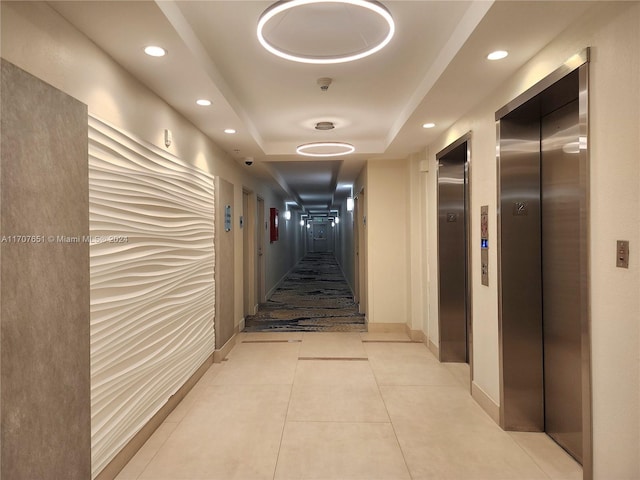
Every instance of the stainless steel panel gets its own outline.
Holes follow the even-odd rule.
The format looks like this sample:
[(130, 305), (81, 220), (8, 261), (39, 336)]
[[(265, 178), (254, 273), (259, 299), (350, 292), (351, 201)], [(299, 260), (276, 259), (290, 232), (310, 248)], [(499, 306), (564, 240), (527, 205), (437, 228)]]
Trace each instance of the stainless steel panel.
[(500, 148), (499, 189), (500, 227), (501, 337), (502, 388), (501, 392), (502, 418), (503, 428), (509, 430), (532, 431), (544, 431), (542, 339), (540, 229), (540, 179), (539, 118), (536, 118), (537, 109), (527, 109), (500, 120)]
[(439, 158), (440, 165), (438, 173), (438, 241), (439, 263), (439, 310), (440, 360), (444, 362), (467, 362), (467, 266), (466, 213), (465, 203), (466, 167), (467, 151), (466, 142)]
[(592, 431), (592, 419), (591, 362), (590, 298), (589, 280), (590, 276), (589, 245), (589, 204), (590, 200), (589, 189), (589, 113), (589, 66), (586, 62), (578, 68), (578, 89), (580, 141), (581, 145), (579, 154), (580, 162), (581, 205), (580, 216), (580, 286), (582, 299), (581, 306), (581, 367), (582, 389), (582, 440), (583, 448), (582, 463), (584, 480), (593, 480), (593, 461), (592, 448), (593, 444)]
[(496, 112), (495, 117), (496, 121), (500, 120), (523, 105), (529, 102), (539, 95), (548, 93), (548, 89), (552, 88), (565, 78), (568, 74), (573, 73), (580, 69), (590, 61), (590, 48), (589, 46), (571, 57), (562, 65), (546, 77), (503, 107)]
[[(546, 430), (583, 463), (583, 479), (593, 479), (590, 348), (588, 222), (589, 198), (588, 119), (588, 64), (584, 57), (575, 59), (573, 72), (565, 73), (571, 61), (499, 112), (497, 125), (498, 147), (498, 257), (501, 406), (501, 425), (507, 430), (530, 430), (544, 427), (546, 406)], [(571, 130), (572, 139), (557, 147), (549, 143), (553, 135), (547, 130), (553, 117), (545, 118), (545, 155), (543, 173), (539, 172), (538, 199), (544, 198), (544, 206), (536, 203), (535, 157), (542, 156), (542, 118), (574, 101), (571, 127), (561, 126), (558, 130)], [(540, 225), (537, 254), (529, 235), (518, 235), (518, 226), (530, 221), (533, 216)], [(552, 151), (562, 156), (558, 165), (546, 165), (554, 159)], [(537, 316), (544, 329), (538, 328), (533, 320)], [(569, 163), (561, 159), (567, 155), (575, 157)], [(546, 374), (546, 380), (538, 371), (539, 367)], [(573, 443), (573, 447), (566, 441), (567, 436)], [(545, 350), (536, 346), (538, 340)], [(562, 178), (569, 175), (570, 182)]]
[(545, 407), (545, 431), (573, 456), (581, 462), (582, 458), (581, 312), (580, 265), (580, 217), (581, 199), (578, 114), (578, 101), (576, 100), (543, 118), (541, 126), (542, 258), (542, 269)]

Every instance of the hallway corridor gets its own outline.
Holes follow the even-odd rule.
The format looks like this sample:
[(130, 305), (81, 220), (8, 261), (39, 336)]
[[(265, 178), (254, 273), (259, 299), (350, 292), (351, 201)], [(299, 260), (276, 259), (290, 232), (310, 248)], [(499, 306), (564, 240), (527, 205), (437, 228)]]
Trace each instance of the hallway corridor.
[(246, 316), (244, 332), (328, 331), (366, 332), (365, 315), (358, 313), (358, 307), (353, 300), (353, 294), (333, 253), (307, 253), (289, 273), (266, 303), (260, 304), (256, 315)]
[(464, 364), (440, 364), (422, 343), (413, 343), (403, 334), (298, 332), (294, 333), (242, 333), (226, 361), (214, 364), (118, 476), (117, 480), (233, 480), (265, 479), (384, 480), (416, 479), (451, 480), (457, 479), (490, 480), (582, 479), (582, 469), (546, 435), (537, 433), (508, 433), (501, 430), (472, 399), (468, 392), (468, 366)]

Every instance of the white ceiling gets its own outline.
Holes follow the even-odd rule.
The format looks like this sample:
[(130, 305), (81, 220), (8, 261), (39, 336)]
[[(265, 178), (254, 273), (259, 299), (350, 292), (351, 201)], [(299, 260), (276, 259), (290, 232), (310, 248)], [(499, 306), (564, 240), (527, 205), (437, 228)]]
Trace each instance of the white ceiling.
[[(595, 2), (591, 1), (384, 1), (396, 23), (396, 34), (386, 49), (354, 62), (329, 65), (309, 65), (281, 59), (264, 50), (255, 37), (258, 18), (273, 2), (232, 0), (202, 1), (173, 1), (54, 1), (51, 5), (131, 73), (191, 121), (245, 168), (276, 181), (290, 199), (310, 210), (327, 209), (343, 200), (367, 159), (385, 158), (400, 159), (420, 150), (499, 85)], [(356, 148), (356, 154), (318, 161), (295, 154), (296, 146), (315, 141), (351, 142)], [(296, 41), (325, 45), (302, 37), (306, 32), (327, 32), (326, 52), (334, 51), (339, 28), (321, 15), (305, 15), (303, 31), (282, 38), (291, 44)], [(150, 44), (166, 47), (168, 56), (157, 59), (142, 54), (143, 47)], [(498, 62), (487, 61), (486, 54), (496, 49), (509, 49), (510, 56)], [(319, 121), (334, 121), (336, 129), (317, 132), (313, 126)], [(323, 76), (334, 79), (328, 90), (322, 92), (316, 81)], [(214, 103), (209, 108), (195, 105), (197, 98), (208, 98)], [(434, 121), (437, 127), (428, 131), (422, 128), (423, 122)], [(234, 136), (223, 133), (225, 127), (238, 130)], [(252, 166), (244, 166), (246, 156), (255, 159)]]

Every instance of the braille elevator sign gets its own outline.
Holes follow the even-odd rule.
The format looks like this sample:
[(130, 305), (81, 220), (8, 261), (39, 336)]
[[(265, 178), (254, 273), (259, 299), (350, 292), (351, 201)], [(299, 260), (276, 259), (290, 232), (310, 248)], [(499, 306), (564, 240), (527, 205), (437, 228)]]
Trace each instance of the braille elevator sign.
[(447, 218), (447, 222), (450, 223), (457, 222), (458, 216), (458, 214), (456, 213), (447, 213), (446, 218)]

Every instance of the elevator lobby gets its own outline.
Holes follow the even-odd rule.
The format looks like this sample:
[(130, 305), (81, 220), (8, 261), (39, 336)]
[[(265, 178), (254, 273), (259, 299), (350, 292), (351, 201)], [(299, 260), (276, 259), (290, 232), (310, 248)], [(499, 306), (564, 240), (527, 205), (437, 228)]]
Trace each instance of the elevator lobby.
[(640, 1), (432, 0), (0, 1), (0, 478), (8, 480), (246, 480), (255, 479), (640, 480), (640, 263)]
[[(581, 466), (543, 433), (502, 431), (468, 395), (469, 377), (468, 366), (457, 363), (441, 363), (420, 343), (412, 342), (405, 333), (257, 333), (243, 334), (225, 362), (214, 364), (118, 476), (117, 480), (199, 478), (356, 479), (582, 479)], [(223, 437), (223, 446), (216, 440)]]

